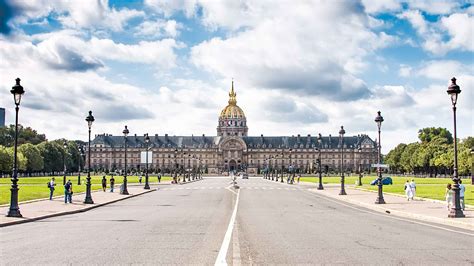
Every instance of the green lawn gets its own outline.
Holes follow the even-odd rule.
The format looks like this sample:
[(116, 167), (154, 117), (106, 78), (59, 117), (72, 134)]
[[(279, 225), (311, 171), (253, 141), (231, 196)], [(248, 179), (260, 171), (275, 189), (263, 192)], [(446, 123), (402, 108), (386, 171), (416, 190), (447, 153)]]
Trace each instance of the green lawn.
[[(417, 186), (416, 196), (426, 198), (441, 200), (445, 200), (445, 190), (448, 183), (453, 183), (450, 178), (413, 178)], [(383, 187), (384, 191), (403, 195), (405, 194), (404, 185), (408, 178), (411, 182), (412, 177), (409, 178), (401, 176), (391, 176), (393, 181), (393, 185), (386, 185)], [(474, 186), (470, 184), (470, 180), (463, 180), (464, 184), (466, 188), (465, 199), (466, 204), (474, 205)], [(375, 191), (377, 190), (377, 186), (372, 186), (368, 184), (377, 177), (374, 176), (367, 176), (362, 179), (363, 184), (362, 188)], [(323, 184), (335, 184), (340, 183), (340, 177), (323, 177)], [(345, 177), (345, 183), (353, 185), (359, 178), (355, 176)], [(317, 183), (319, 178), (313, 177), (302, 177), (301, 181)]]
[[(38, 177), (26, 178), (19, 178), (19, 200), (20, 202), (29, 200), (45, 198), (49, 198), (49, 191), (47, 184), (51, 177)], [(0, 204), (6, 204), (10, 202), (10, 194), (11, 182), (9, 178), (2, 178), (0, 181)], [(73, 184), (73, 192), (78, 193), (85, 192), (85, 186), (86, 176), (81, 176), (81, 185), (77, 185), (77, 176), (67, 176), (67, 180), (70, 179)], [(54, 196), (60, 196), (64, 195), (64, 189), (62, 185), (63, 176), (55, 176), (57, 186), (54, 192)], [(97, 190), (101, 189), (101, 182), (102, 176), (91, 176), (92, 190)], [(115, 179), (116, 189), (118, 189), (123, 180), (123, 176), (114, 176)], [(138, 176), (128, 176), (128, 183), (139, 183)], [(154, 183), (158, 181), (156, 176), (149, 176), (149, 182)], [(162, 178), (161, 181), (165, 182), (173, 179), (167, 176)], [(110, 176), (106, 176), (108, 186), (109, 184)], [(144, 175), (142, 179), (142, 185), (145, 181)]]

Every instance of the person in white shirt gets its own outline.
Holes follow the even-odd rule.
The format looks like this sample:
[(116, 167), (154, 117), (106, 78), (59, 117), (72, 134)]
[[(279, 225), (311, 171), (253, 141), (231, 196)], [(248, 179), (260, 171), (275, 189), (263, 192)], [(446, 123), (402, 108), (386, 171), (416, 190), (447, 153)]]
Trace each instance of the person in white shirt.
[(406, 196), (408, 201), (412, 198), (412, 192), (409, 181), (407, 180), (404, 187)]
[(464, 211), (465, 207), (464, 195), (465, 193), (465, 187), (462, 183), (462, 180), (459, 180), (460, 198), (460, 202), (462, 210)]
[(416, 185), (414, 180), (413, 178), (409, 184), (409, 186), (411, 190), (411, 199), (413, 200), (416, 194)]
[(53, 177), (48, 184), (48, 188), (50, 189), (50, 196), (49, 198), (51, 201), (54, 193), (55, 187), (56, 184), (55, 183), (55, 178)]

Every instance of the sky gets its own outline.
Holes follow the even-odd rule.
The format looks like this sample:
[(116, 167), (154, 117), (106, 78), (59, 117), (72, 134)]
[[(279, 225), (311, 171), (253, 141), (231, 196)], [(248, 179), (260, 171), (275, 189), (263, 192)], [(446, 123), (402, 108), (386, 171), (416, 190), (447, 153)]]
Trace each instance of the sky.
[(451, 101), (446, 92), (453, 76), (462, 90), (458, 102), (458, 137), (473, 136), (474, 40), (474, 7), (469, 1), (323, 0), (318, 1), (262, 0), (207, 0), (131, 0), (0, 0), (0, 107), (6, 108), (6, 123), (14, 123), (14, 103), (10, 90), (18, 76), (26, 92), (21, 102), (19, 122), (45, 134), (49, 140), (60, 138), (87, 140), (88, 129), (85, 119), (91, 109), (95, 118), (91, 134), (120, 134), (127, 124), (131, 134), (203, 135), (215, 136), (218, 116), (227, 103), (232, 78), (237, 92), (237, 104), (245, 111), (250, 136), (303, 135), (337, 135), (342, 124), (348, 136), (367, 134), (373, 139), (378, 138), (375, 117), (380, 109), (385, 121), (382, 125), (382, 151), (386, 153), (398, 144), (417, 141), (417, 131), (424, 127), (444, 127), (453, 132)]

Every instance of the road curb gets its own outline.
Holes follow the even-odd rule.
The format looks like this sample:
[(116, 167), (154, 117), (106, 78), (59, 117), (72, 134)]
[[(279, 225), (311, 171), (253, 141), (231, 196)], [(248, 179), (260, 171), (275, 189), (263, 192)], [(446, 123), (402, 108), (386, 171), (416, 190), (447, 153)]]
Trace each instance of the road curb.
[(113, 203), (138, 196), (152, 192), (158, 190), (156, 189), (151, 189), (139, 193), (137, 194), (130, 195), (126, 197), (99, 204), (94, 204), (82, 209), (70, 211), (56, 213), (42, 216), (9, 222), (0, 224), (0, 228), (18, 224), (26, 223), (40, 220), (55, 217), (73, 214), (83, 212)]
[(472, 231), (474, 231), (474, 225), (465, 223), (459, 222), (455, 220), (448, 220), (441, 218), (423, 215), (415, 214), (407, 212), (385, 208), (386, 207), (366, 203), (346, 198), (335, 197), (325, 194), (321, 193), (317, 193), (318, 189), (309, 189), (311, 192), (330, 198), (360, 206), (369, 209), (379, 212), (387, 214), (392, 214), (392, 215), (406, 218), (410, 218), (427, 222), (457, 227)]

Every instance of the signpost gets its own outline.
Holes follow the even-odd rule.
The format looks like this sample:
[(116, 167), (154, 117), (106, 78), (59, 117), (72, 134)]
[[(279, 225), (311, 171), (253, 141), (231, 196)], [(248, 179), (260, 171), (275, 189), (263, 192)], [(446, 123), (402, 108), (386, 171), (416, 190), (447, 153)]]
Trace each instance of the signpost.
[(371, 167), (376, 168), (381, 167), (379, 168), (384, 168), (389, 169), (389, 165), (387, 164), (371, 164)]

